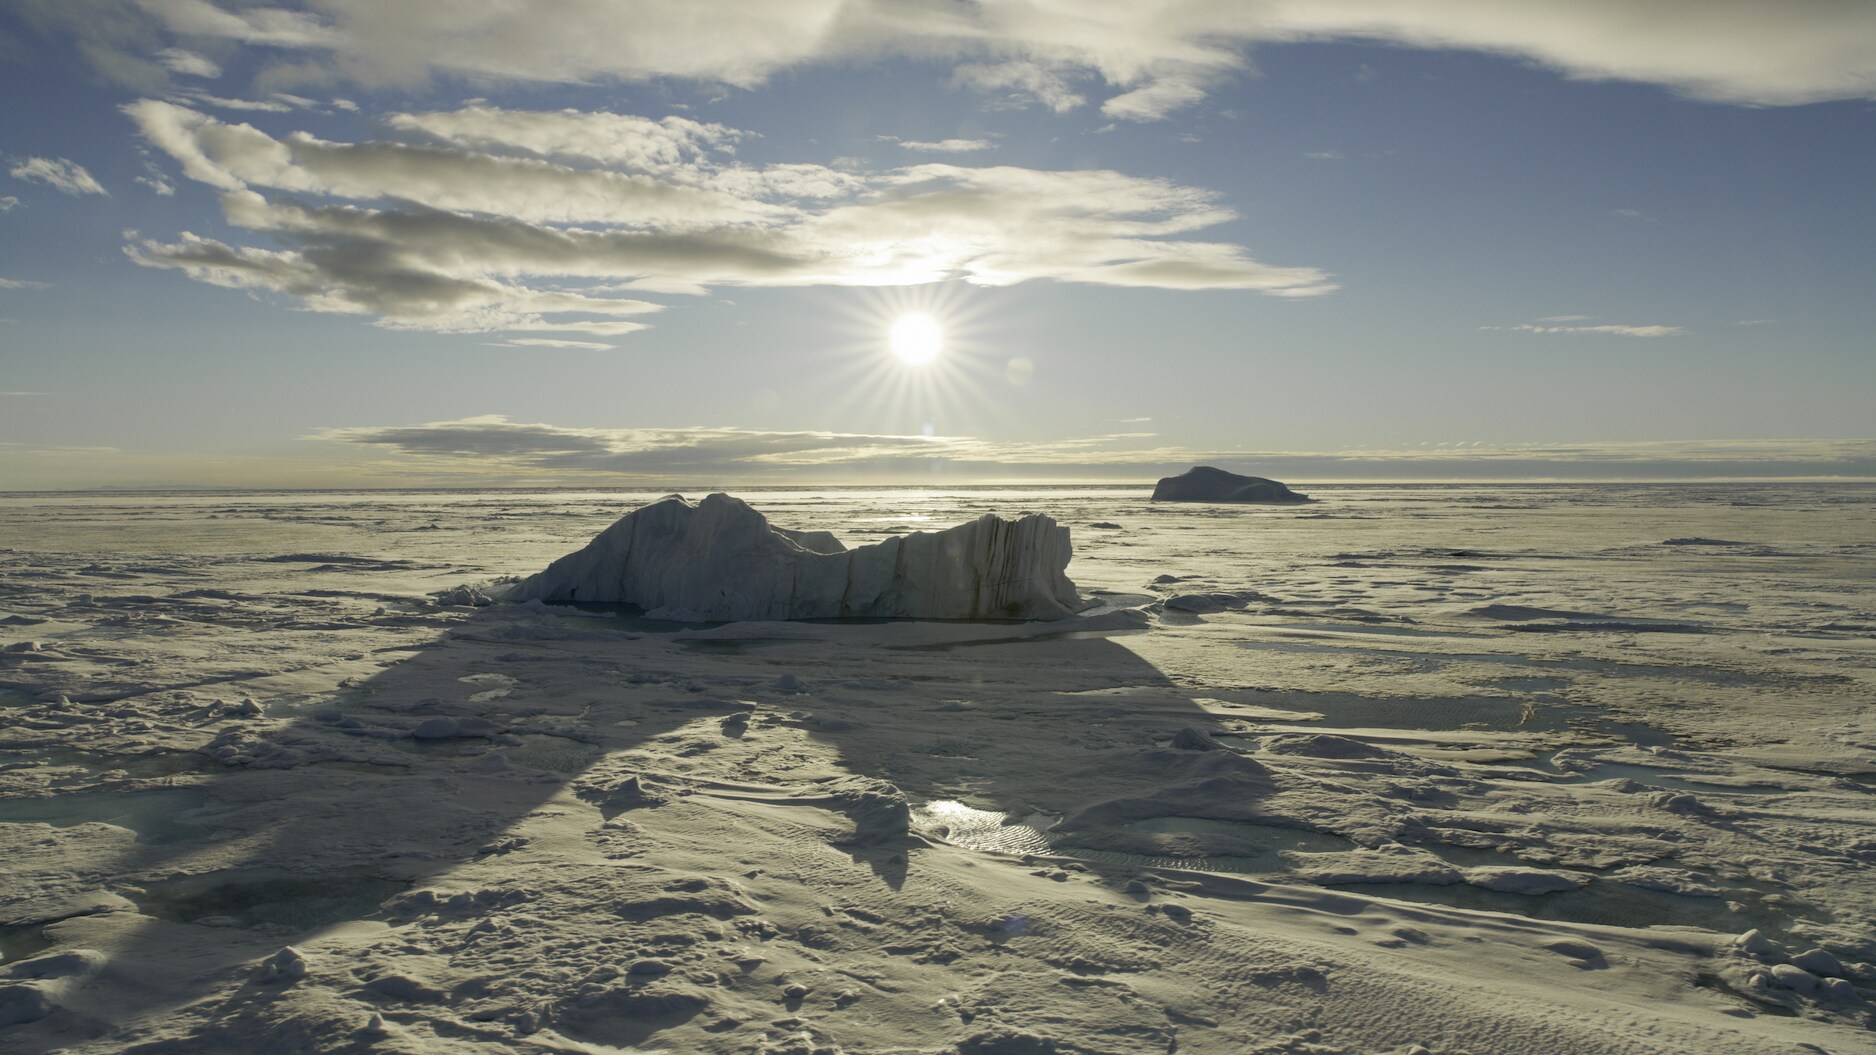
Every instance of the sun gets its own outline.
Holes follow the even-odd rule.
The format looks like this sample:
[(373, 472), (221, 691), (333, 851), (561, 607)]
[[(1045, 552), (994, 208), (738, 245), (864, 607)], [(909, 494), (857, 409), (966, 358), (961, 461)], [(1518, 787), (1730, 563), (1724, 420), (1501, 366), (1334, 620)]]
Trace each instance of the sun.
[(932, 363), (943, 349), (944, 329), (931, 314), (919, 310), (900, 314), (890, 326), (888, 342), (892, 354), (905, 364), (918, 366)]

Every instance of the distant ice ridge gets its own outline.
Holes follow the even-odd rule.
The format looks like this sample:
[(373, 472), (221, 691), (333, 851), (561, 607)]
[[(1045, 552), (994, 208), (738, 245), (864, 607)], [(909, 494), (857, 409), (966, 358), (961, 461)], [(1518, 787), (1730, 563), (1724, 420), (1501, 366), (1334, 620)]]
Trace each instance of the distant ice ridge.
[(1069, 529), (1038, 513), (1010, 521), (989, 513), (975, 521), (933, 533), (917, 532), (848, 551), (831, 533), (790, 531), (772, 526), (763, 515), (738, 498), (716, 492), (694, 504), (675, 494), (628, 513), (582, 549), (558, 559), (543, 571), (501, 591), (500, 599), (621, 603), (643, 607), (652, 617), (688, 621), (780, 620), (843, 617), (1046, 620), (1066, 617), (1086, 607), (1064, 570), (1071, 556)]

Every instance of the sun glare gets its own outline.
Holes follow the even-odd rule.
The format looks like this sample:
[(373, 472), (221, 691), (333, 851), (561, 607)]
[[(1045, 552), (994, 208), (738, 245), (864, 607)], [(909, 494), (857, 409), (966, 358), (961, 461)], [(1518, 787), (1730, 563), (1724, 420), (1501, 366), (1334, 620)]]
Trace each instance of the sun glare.
[(929, 364), (937, 358), (943, 347), (943, 328), (930, 313), (914, 311), (902, 314), (892, 323), (889, 333), (889, 346), (893, 355), (903, 362), (912, 365)]

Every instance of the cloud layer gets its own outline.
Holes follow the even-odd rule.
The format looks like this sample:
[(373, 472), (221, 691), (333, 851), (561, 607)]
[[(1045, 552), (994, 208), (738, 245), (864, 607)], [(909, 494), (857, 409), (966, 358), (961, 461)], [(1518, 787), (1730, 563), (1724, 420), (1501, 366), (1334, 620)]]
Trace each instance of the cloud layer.
[(407, 85), (433, 76), (540, 81), (681, 79), (751, 88), (780, 71), (824, 63), (906, 58), (951, 65), (959, 84), (987, 93), (994, 103), (1072, 110), (1099, 93), (1107, 116), (1154, 120), (1203, 99), (1212, 87), (1247, 70), (1252, 46), (1295, 41), (1371, 41), (1406, 47), (1473, 50), (1540, 64), (1576, 78), (1625, 80), (1662, 85), (1693, 97), (1721, 102), (1781, 105), (1876, 96), (1876, 5), (1835, 0), (1526, 0), (1513, 4), (1481, 0), (644, 0), (559, 0), (551, 5), (514, 0), (458, 4), (388, 4), (378, 0), (313, 0), (291, 7), (190, 0), (23, 0), (26, 17), (78, 35), (94, 64), (127, 82), (144, 86), (170, 72), (206, 78), (220, 69), (201, 55), (245, 44), (272, 56), (263, 78), (277, 85), (350, 83)]
[(689, 120), (574, 111), (532, 112), (477, 106), (451, 112), (391, 114), (386, 123), (412, 140), (346, 143), (296, 133), (279, 137), (172, 102), (145, 98), (124, 108), (147, 142), (179, 163), (186, 177), (217, 189), (229, 223), (271, 237), (274, 246), (238, 246), (188, 233), (173, 242), (138, 240), (127, 251), (141, 264), (179, 269), (205, 283), (287, 295), (311, 310), (374, 315), (387, 325), (450, 332), (521, 331), (616, 336), (644, 327), (636, 318), (661, 308), (632, 293), (695, 293), (718, 286), (905, 285), (955, 278), (993, 287), (1041, 279), (1120, 286), (1249, 290), (1284, 296), (1313, 296), (1335, 288), (1322, 270), (1261, 264), (1238, 245), (1185, 237), (1235, 218), (1209, 191), (1107, 171), (1055, 171), (929, 163), (864, 174), (811, 164), (743, 166), (727, 150), (741, 132)]
[(1504, 445), (1460, 444), (1315, 452), (1196, 449), (1165, 444), (1154, 433), (1116, 433), (1045, 442), (1000, 442), (975, 437), (872, 434), (727, 428), (569, 428), (490, 416), (408, 426), (332, 428), (308, 438), (367, 447), (385, 454), (375, 470), (390, 475), (458, 474), (590, 482), (601, 477), (730, 481), (876, 479), (912, 481), (935, 472), (975, 478), (1103, 478), (1141, 482), (1200, 463), (1296, 479), (1631, 479), (1707, 477), (1876, 476), (1876, 440), (1663, 441)]

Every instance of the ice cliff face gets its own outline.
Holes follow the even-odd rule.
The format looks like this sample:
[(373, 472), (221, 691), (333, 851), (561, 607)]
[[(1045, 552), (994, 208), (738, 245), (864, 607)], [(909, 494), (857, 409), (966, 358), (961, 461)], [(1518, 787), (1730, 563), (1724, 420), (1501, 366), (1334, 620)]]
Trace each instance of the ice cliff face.
[(1181, 475), (1159, 479), (1151, 499), (1159, 501), (1294, 503), (1311, 501), (1307, 496), (1291, 491), (1285, 484), (1265, 478), (1244, 476), (1207, 466), (1198, 466)]
[(655, 617), (699, 621), (858, 617), (1058, 619), (1085, 607), (1064, 571), (1071, 555), (1069, 531), (1044, 515), (1029, 515), (1013, 521), (990, 515), (940, 532), (908, 534), (848, 551), (827, 532), (794, 532), (776, 528), (748, 504), (726, 494), (711, 494), (695, 505), (674, 494), (633, 511), (599, 534), (591, 543), (503, 592), (503, 599), (624, 603), (642, 607)]

